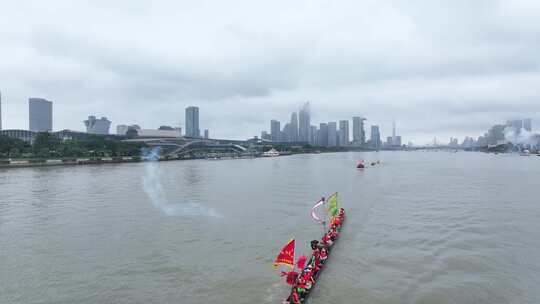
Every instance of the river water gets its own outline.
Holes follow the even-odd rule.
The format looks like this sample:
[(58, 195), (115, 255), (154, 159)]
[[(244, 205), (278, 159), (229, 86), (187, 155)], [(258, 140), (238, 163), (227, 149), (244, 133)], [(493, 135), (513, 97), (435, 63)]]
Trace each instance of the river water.
[[(340, 203), (348, 212), (348, 218), (339, 241), (311, 298), (312, 303), (540, 303), (540, 158), (460, 152), (389, 152), (385, 153), (341, 153), (290, 156), (277, 158), (211, 161), (205, 160), (90, 166), (35, 168), (0, 170), (0, 303), (280, 303), (289, 289), (270, 265), (280, 248), (291, 236), (297, 239), (297, 252), (308, 252), (308, 242), (322, 233), (309, 216), (310, 208), (320, 196), (339, 192)], [(381, 165), (361, 171), (354, 169), (356, 159), (381, 160)]]

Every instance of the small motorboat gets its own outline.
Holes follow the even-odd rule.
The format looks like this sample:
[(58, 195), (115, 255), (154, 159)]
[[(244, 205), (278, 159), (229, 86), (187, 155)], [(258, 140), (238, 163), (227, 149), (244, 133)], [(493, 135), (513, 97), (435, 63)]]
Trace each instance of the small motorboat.
[(267, 151), (262, 154), (263, 157), (277, 157), (281, 154), (275, 149), (273, 148)]
[(357, 169), (363, 169), (365, 168), (365, 164), (363, 160), (362, 160), (358, 161), (358, 162), (356, 166)]

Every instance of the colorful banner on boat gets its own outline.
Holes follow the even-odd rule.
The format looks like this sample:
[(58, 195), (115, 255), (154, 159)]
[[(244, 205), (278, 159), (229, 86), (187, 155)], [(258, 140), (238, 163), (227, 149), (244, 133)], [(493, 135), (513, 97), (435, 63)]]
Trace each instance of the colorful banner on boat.
[(314, 205), (311, 211), (311, 215), (314, 220), (322, 224), (325, 221), (320, 218), (319, 217), (316, 213), (316, 209), (317, 209), (322, 206), (325, 202), (324, 199), (323, 199), (318, 202), (318, 203)]
[(276, 268), (280, 265), (287, 265), (294, 268), (295, 248), (295, 239), (291, 239), (282, 249), (276, 258), (275, 262), (274, 263), (274, 268)]
[(298, 258), (297, 262), (297, 266), (300, 271), (304, 269), (306, 261), (307, 261), (307, 256), (303, 255), (302, 255)]
[(333, 194), (327, 199), (328, 205), (328, 209), (327, 209), (330, 216), (333, 217), (337, 215), (338, 213), (338, 200), (337, 202), (338, 197), (338, 193), (337, 192)]

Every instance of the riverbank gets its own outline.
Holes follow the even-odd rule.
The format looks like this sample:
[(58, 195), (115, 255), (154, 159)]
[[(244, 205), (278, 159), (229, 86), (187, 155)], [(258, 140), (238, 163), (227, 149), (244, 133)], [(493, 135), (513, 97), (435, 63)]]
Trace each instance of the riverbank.
[[(0, 169), (7, 168), (5, 169), (36, 167), (63, 166), (96, 165), (131, 163), (144, 162), (149, 160), (139, 156), (136, 157), (111, 157), (89, 158), (75, 158), (53, 159), (0, 159)], [(175, 158), (167, 157), (162, 157), (159, 159), (153, 161), (173, 161), (205, 159), (208, 160), (228, 160), (235, 159), (258, 158), (271, 158), (260, 153), (252, 154), (240, 155), (232, 153), (225, 153), (221, 154), (215, 154), (203, 156), (195, 156)], [(349, 152), (350, 151), (334, 151), (298, 152), (293, 153), (289, 152), (281, 152), (279, 156), (271, 156), (274, 157), (278, 157), (301, 154), (315, 154), (324, 153)], [(540, 154), (530, 154), (527, 156), (540, 156)], [(364, 152), (375, 152), (373, 151), (361, 151)]]
[(101, 158), (78, 158), (56, 159), (27, 159), (5, 160), (0, 160), (0, 168), (20, 168), (33, 167), (56, 166), (71, 166), (80, 165), (103, 164), (110, 164), (127, 163), (140, 162), (143, 160), (139, 157), (105, 157)]
[[(95, 165), (108, 164), (132, 163), (150, 161), (143, 157), (101, 157), (99, 158), (75, 158), (53, 159), (8, 159), (0, 160), (0, 169), (5, 168), (19, 168), (38, 167), (61, 166)], [(216, 160), (236, 159), (257, 158), (266, 158), (262, 153), (241, 155), (230, 153), (225, 153), (221, 154), (215, 154), (204, 156), (195, 156), (174, 158), (168, 157), (162, 157), (154, 161), (170, 161), (193, 160), (199, 159)], [(285, 156), (292, 155), (292, 153), (283, 153), (278, 156)], [(295, 154), (311, 154), (309, 153), (294, 153)]]

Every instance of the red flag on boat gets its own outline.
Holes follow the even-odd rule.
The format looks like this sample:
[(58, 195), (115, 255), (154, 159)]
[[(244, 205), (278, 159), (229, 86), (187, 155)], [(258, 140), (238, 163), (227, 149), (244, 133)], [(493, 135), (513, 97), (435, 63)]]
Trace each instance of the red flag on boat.
[(280, 265), (286, 265), (290, 266), (294, 268), (295, 246), (295, 239), (291, 239), (282, 249), (276, 258), (275, 262), (274, 263), (274, 268), (276, 268)]

